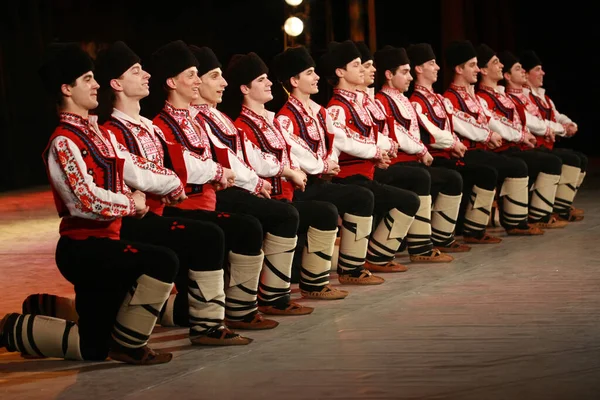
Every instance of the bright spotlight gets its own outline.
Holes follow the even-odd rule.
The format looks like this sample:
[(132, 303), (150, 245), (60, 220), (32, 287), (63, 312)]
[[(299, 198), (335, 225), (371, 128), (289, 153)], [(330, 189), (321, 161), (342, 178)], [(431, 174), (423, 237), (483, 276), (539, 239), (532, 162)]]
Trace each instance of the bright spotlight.
[(302, 3), (302, 0), (285, 0), (288, 5), (293, 6), (297, 6)]
[(304, 25), (301, 19), (297, 17), (290, 17), (285, 21), (284, 26), (284, 30), (289, 36), (293, 36), (294, 37), (299, 35), (302, 33)]

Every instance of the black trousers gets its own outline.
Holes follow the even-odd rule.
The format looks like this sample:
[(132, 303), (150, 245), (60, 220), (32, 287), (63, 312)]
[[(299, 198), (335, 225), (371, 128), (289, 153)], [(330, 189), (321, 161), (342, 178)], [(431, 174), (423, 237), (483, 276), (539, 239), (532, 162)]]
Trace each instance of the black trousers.
[(304, 192), (297, 190), (294, 194), (294, 202), (299, 201), (315, 201), (313, 200), (328, 202), (334, 205), (337, 209), (339, 214), (342, 216), (347, 213), (358, 216), (367, 217), (373, 215), (374, 203), (374, 196), (371, 191), (363, 187), (356, 185), (345, 185), (316, 179), (307, 186)]
[(372, 180), (365, 176), (361, 175), (353, 175), (353, 176), (342, 178), (334, 178), (334, 183), (348, 184), (361, 186), (370, 190), (374, 196), (374, 212), (376, 220), (384, 217), (390, 210), (395, 208), (406, 215), (415, 216), (420, 206), (420, 200), (417, 194), (413, 192), (388, 185)]
[(552, 175), (561, 175), (562, 163), (560, 158), (550, 153), (536, 150), (538, 149), (524, 150), (514, 147), (505, 151), (503, 154), (521, 159), (527, 164), (529, 180), (529, 187), (532, 186), (540, 172)]
[[(456, 226), (456, 233), (460, 235), (463, 231), (465, 213), (470, 200), (474, 185), (482, 189), (492, 191), (503, 182), (498, 179), (499, 173), (497, 169), (484, 162), (484, 153), (479, 157), (470, 157), (468, 161), (466, 156), (463, 160), (440, 158), (435, 158), (432, 165), (436, 167), (441, 167), (455, 170), (460, 174), (463, 180), (463, 194), (461, 202), (460, 210)], [(504, 156), (498, 159), (494, 154), (489, 159), (495, 159), (499, 164), (503, 162)], [(480, 163), (474, 160), (480, 158)], [(469, 150), (467, 154), (472, 153)]]
[(259, 197), (236, 187), (217, 192), (217, 210), (221, 211), (251, 215), (260, 221), (264, 233), (270, 233), (276, 236), (291, 238), (297, 235), (299, 224), (299, 215), (297, 209), (288, 203), (271, 199), (267, 199)]
[(565, 148), (554, 148), (550, 150), (545, 147), (540, 147), (535, 150), (539, 151), (552, 154), (560, 158), (564, 164), (575, 167), (580, 168), (582, 172), (587, 171), (588, 157), (584, 153), (577, 151)]
[(421, 196), (431, 195), (434, 200), (440, 192), (448, 195), (458, 195), (462, 193), (463, 185), (463, 181), (461, 175), (456, 171), (447, 168), (427, 166), (421, 163), (415, 162), (401, 162), (390, 166), (387, 170), (375, 168), (375, 179), (379, 182), (411, 191)]
[[(111, 332), (119, 309), (127, 292), (141, 275), (146, 275), (167, 283), (174, 282), (179, 266), (179, 261), (175, 253), (166, 247), (126, 240), (114, 240), (106, 238), (90, 238), (83, 240), (76, 240), (66, 237), (61, 237), (58, 242), (56, 252), (56, 263), (62, 275), (74, 285), (76, 309), (79, 317), (78, 325), (80, 338), (80, 348), (82, 356), (85, 360), (104, 360), (108, 355)], [(163, 228), (150, 223), (146, 228), (158, 236)]]

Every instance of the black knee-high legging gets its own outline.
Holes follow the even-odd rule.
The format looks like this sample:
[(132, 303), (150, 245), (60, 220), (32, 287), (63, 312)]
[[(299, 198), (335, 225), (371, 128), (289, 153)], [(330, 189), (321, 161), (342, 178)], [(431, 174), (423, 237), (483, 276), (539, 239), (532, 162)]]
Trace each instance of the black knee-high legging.
[[(166, 283), (174, 282), (179, 266), (179, 261), (175, 252), (166, 247), (125, 240), (115, 240), (107, 238), (92, 238), (77, 240), (62, 236), (57, 244), (56, 255), (56, 263), (62, 275), (74, 285), (76, 310), (79, 316), (78, 325), (80, 340), (80, 350), (84, 360), (104, 360), (108, 354), (111, 334), (118, 310), (126, 294), (140, 276), (146, 275)], [(146, 229), (159, 236), (163, 229), (150, 224)]]

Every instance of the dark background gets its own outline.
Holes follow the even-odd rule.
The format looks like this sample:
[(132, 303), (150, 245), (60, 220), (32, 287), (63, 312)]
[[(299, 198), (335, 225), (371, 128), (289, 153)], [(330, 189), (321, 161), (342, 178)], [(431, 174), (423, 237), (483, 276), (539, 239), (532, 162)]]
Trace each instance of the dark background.
[[(284, 46), (283, 23), (289, 15), (300, 10), (287, 6), (283, 0), (197, 0), (190, 2), (167, 2), (95, 0), (17, 0), (0, 4), (0, 191), (27, 188), (47, 183), (41, 155), (56, 121), (54, 109), (42, 92), (37, 70), (45, 46), (52, 41), (79, 41), (92, 55), (99, 48), (116, 40), (123, 40), (145, 60), (158, 46), (180, 38), (191, 44), (211, 46), (225, 66), (232, 54), (255, 51), (268, 63)], [(411, 43), (427, 42), (432, 45), (443, 69), (443, 47), (454, 39), (470, 39), (475, 45), (484, 42), (498, 51), (534, 48), (543, 61), (546, 72), (545, 87), (560, 111), (579, 123), (580, 133), (562, 145), (581, 150), (592, 156), (600, 154), (594, 138), (599, 103), (597, 97), (599, 86), (597, 75), (600, 65), (596, 49), (600, 37), (592, 9), (575, 0), (552, 7), (548, 1), (453, 0), (417, 1), (375, 0), (376, 48), (386, 45), (406, 46)], [(310, 7), (306, 28), (310, 34), (310, 49), (316, 60), (323, 53), (329, 38), (341, 41), (352, 37), (348, 7), (351, 0), (304, 0)], [(365, 40), (369, 40), (369, 28), (366, 21), (367, 0), (359, 0), (364, 6), (362, 24)], [(448, 83), (448, 74), (443, 70), (436, 90), (443, 91)], [(268, 107), (276, 112), (284, 99), (278, 91), (276, 98)], [(316, 101), (325, 102), (331, 90), (324, 84)], [(302, 44), (304, 36), (296, 41)], [(329, 8), (332, 18), (327, 18)]]

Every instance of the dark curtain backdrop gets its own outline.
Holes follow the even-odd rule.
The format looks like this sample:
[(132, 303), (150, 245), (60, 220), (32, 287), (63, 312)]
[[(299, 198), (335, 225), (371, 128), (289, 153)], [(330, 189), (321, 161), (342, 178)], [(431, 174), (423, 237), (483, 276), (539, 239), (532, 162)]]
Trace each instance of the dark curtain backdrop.
[[(0, 191), (29, 188), (47, 183), (41, 155), (56, 120), (53, 107), (42, 93), (37, 71), (44, 47), (53, 40), (78, 41), (93, 55), (99, 48), (115, 40), (125, 40), (145, 61), (158, 46), (179, 38), (193, 44), (211, 46), (225, 67), (233, 53), (256, 51), (269, 64), (274, 55), (283, 50), (284, 39), (281, 27), (286, 17), (296, 10), (284, 4), (284, 0), (206, 0), (172, 3), (166, 2), (98, 0), (14, 0), (0, 4), (0, 126), (1, 158)], [(543, 60), (547, 72), (546, 87), (560, 109), (580, 123), (580, 133), (568, 142), (569, 146), (594, 154), (599, 154), (594, 140), (597, 108), (600, 104), (596, 99), (599, 83), (595, 76), (600, 66), (595, 48), (600, 35), (595, 27), (594, 13), (581, 2), (570, 2), (559, 7), (551, 7), (547, 1), (487, 0), (446, 0), (414, 2), (375, 0), (377, 47), (388, 44), (402, 46), (419, 42), (430, 42), (441, 60), (445, 45), (455, 39), (469, 38), (476, 44), (484, 42), (497, 50), (518, 50), (529, 47), (534, 48)], [(306, 28), (311, 30), (311, 50), (316, 59), (325, 51), (328, 35), (339, 41), (349, 38), (348, 0), (303, 0), (310, 2), (310, 13)], [(276, 98), (268, 107), (276, 111), (284, 99), (282, 92), (276, 89)], [(325, 102), (331, 90), (324, 84), (316, 101)], [(447, 71), (443, 71), (437, 90), (443, 90), (449, 81)], [(332, 16), (331, 23), (326, 17), (328, 9)], [(366, 26), (364, 34), (368, 39), (368, 30)]]

